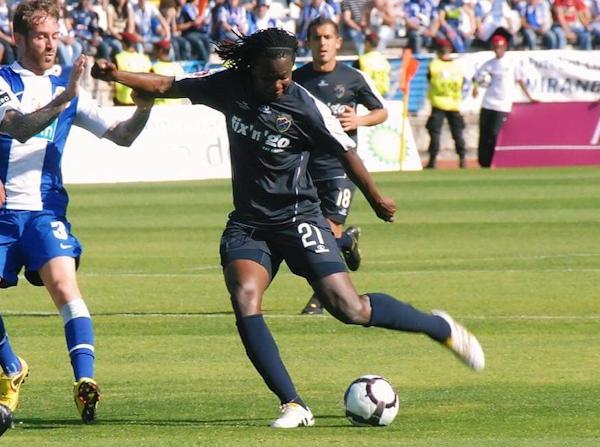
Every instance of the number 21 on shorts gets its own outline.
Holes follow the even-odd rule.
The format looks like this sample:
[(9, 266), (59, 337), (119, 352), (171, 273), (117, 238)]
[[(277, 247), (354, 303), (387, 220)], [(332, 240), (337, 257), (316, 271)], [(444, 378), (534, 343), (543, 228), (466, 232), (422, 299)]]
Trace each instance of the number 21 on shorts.
[(314, 246), (314, 252), (318, 254), (321, 253), (327, 253), (330, 251), (325, 244), (322, 234), (319, 228), (313, 225), (306, 223), (301, 223), (298, 227), (298, 233), (302, 234), (302, 243), (305, 248), (309, 248)]

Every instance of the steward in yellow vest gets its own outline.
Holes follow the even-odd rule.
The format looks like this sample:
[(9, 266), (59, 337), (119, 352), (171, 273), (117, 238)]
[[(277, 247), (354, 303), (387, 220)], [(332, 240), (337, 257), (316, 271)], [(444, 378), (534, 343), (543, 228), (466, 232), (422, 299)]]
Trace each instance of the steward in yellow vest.
[(451, 58), (452, 46), (448, 40), (444, 39), (436, 40), (438, 56), (430, 63), (428, 77), (430, 82), (429, 91), (429, 100), (431, 104), (432, 110), (426, 126), (430, 136), (429, 154), (430, 158), (426, 168), (436, 168), (436, 158), (440, 149), (441, 131), (444, 119), (447, 119), (455, 146), (456, 151), (459, 157), (459, 168), (466, 168), (466, 152), (463, 134), (464, 120), (459, 111), (462, 98), (462, 91), (464, 76), (461, 68), (458, 63)]
[(386, 57), (378, 51), (376, 49), (379, 39), (376, 33), (370, 33), (365, 38), (365, 53), (359, 56), (358, 63), (358, 68), (364, 73), (372, 79), (376, 88), (381, 95), (384, 96), (388, 93), (390, 86), (390, 73), (391, 67)]
[[(164, 40), (156, 43), (155, 45), (157, 52), (157, 61), (152, 66), (151, 71), (157, 74), (168, 76), (183, 76), (185, 73), (182, 66), (176, 62), (172, 61), (171, 52), (171, 42)], [(180, 105), (185, 103), (185, 99), (179, 98), (157, 98), (155, 101), (155, 105)]]
[[(136, 45), (142, 40), (137, 34), (125, 32), (122, 35), (124, 50), (115, 56), (116, 65), (119, 70), (134, 72), (150, 72), (152, 65), (149, 57), (145, 54), (136, 52)], [(132, 105), (134, 103), (131, 97), (131, 89), (119, 83), (115, 83), (115, 105)]]

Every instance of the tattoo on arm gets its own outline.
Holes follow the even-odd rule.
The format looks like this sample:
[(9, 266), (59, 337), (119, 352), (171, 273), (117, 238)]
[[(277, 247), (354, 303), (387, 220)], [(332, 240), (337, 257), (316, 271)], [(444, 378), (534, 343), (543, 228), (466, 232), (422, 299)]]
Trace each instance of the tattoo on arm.
[(28, 114), (24, 114), (14, 110), (8, 111), (0, 124), (0, 131), (12, 136), (20, 142), (23, 143), (43, 130), (53, 122), (56, 118), (64, 109), (66, 104), (61, 102), (59, 105), (53, 105), (52, 102), (37, 111)]
[(114, 127), (107, 131), (104, 137), (121, 146), (130, 146), (141, 132), (147, 123), (151, 111), (151, 107), (146, 107), (142, 108), (138, 107), (132, 116), (128, 120), (117, 123)]

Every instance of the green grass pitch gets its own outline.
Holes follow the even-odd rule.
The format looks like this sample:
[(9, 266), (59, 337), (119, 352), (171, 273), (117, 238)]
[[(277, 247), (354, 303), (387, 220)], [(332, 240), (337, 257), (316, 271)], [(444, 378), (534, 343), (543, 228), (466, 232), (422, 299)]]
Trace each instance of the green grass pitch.
[[(382, 191), (396, 199), (398, 211), (394, 225), (378, 221), (360, 194), (356, 199), (349, 222), (362, 228), (363, 267), (351, 275), (359, 291), (384, 291), (424, 309), (444, 308), (477, 334), (487, 354), (487, 371), (473, 374), (448, 352), (424, 336), (342, 325), (329, 316), (311, 317), (297, 315), (311, 293), (304, 281), (283, 268), (264, 298), (264, 312), (295, 383), (316, 416), (316, 427), (286, 431), (271, 430), (267, 425), (278, 413), (278, 403), (249, 363), (239, 341), (219, 266), (218, 243), (231, 203), (229, 181), (71, 186), (70, 218), (85, 250), (79, 273), (80, 284), (94, 318), (97, 342), (97, 376), (103, 391), (98, 423), (86, 427), (79, 422), (72, 399), (72, 379), (60, 320), (44, 290), (25, 284), (2, 291), (1, 310), (15, 349), (31, 366), (30, 378), (23, 387), (17, 425), (0, 439), (1, 445), (20, 446), (412, 446), (600, 446), (600, 170), (596, 168), (559, 169), (438, 171), (375, 174)], [(354, 428), (344, 419), (342, 394), (352, 379), (366, 373), (383, 374), (398, 388), (402, 406), (394, 423), (386, 428)]]

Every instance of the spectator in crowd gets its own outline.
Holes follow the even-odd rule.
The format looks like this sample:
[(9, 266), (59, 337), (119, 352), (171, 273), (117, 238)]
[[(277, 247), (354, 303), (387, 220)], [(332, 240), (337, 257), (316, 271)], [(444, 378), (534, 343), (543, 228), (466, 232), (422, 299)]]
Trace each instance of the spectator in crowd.
[(159, 11), (164, 18), (168, 26), (171, 37), (171, 39), (169, 47), (172, 54), (171, 57), (177, 60), (188, 60), (192, 58), (191, 43), (182, 36), (178, 26), (177, 21), (179, 14), (179, 4), (177, 0), (161, 0), (159, 6)]
[(249, 35), (259, 30), (267, 29), (268, 28), (281, 27), (282, 25), (281, 21), (270, 13), (271, 0), (257, 0), (254, 8), (249, 17)]
[(429, 160), (425, 168), (432, 169), (436, 167), (436, 159), (440, 149), (441, 132), (444, 118), (447, 120), (459, 160), (459, 168), (466, 168), (466, 147), (463, 132), (465, 125), (460, 109), (464, 79), (463, 71), (459, 63), (451, 57), (452, 45), (448, 39), (436, 39), (437, 57), (429, 64), (428, 78), (430, 83), (429, 88), (429, 99), (432, 109), (426, 125), (430, 137), (429, 152)]
[[(150, 72), (152, 67), (151, 61), (148, 55), (142, 52), (137, 52), (137, 47), (142, 41), (139, 35), (135, 33), (122, 32), (122, 37), (124, 50), (115, 56), (115, 61), (116, 65), (119, 69), (145, 73)], [(115, 83), (115, 94), (114, 99), (115, 105), (131, 105), (135, 102), (132, 97), (132, 90), (123, 84)]]
[(375, 33), (369, 33), (365, 38), (365, 52), (359, 56), (357, 63), (357, 68), (367, 75), (373, 82), (378, 92), (384, 97), (389, 92), (390, 86), (390, 77), (391, 67), (389, 62), (385, 56), (377, 50), (379, 42), (379, 36)]
[(341, 4), (341, 20), (343, 27), (345, 38), (353, 43), (355, 49), (358, 55), (362, 55), (365, 50), (365, 31), (362, 25), (364, 23), (362, 18), (369, 0), (343, 0)]
[(444, 38), (450, 41), (454, 49), (458, 53), (462, 53), (469, 50), (475, 35), (476, 27), (474, 11), (470, 4), (465, 4), (464, 0), (441, 0), (438, 7), (439, 29), (438, 33), (440, 38)]
[(476, 10), (477, 26), (478, 30), (476, 35), (481, 42), (488, 42), (491, 36), (495, 33), (498, 28), (503, 28), (510, 34), (506, 36), (510, 45), (514, 42), (514, 38), (521, 26), (521, 19), (518, 12), (512, 9), (506, 0), (479, 0)]
[(336, 14), (334, 8), (324, 0), (310, 0), (302, 7), (296, 29), (296, 34), (299, 45), (298, 51), (299, 55), (310, 55), (310, 48), (308, 44), (308, 29), (312, 21), (319, 17), (336, 21)]
[(148, 54), (152, 54), (155, 43), (161, 40), (170, 40), (171, 36), (169, 26), (165, 19), (160, 12), (156, 5), (147, 0), (139, 0), (132, 6), (134, 15), (135, 32), (139, 35), (140, 39), (137, 47), (139, 51), (142, 51)]
[(240, 0), (226, 0), (224, 5), (220, 10), (218, 24), (219, 22), (219, 40), (223, 40), (234, 41), (238, 40), (241, 35), (246, 35), (248, 31), (247, 9), (241, 4)]
[(110, 0), (107, 9), (107, 29), (104, 38), (105, 42), (110, 46), (110, 55), (113, 62), (115, 55), (123, 51), (122, 39), (122, 33), (126, 32), (131, 33), (135, 33), (135, 27), (133, 9), (129, 0)]
[[(92, 8), (92, 0), (78, 0), (77, 6), (69, 12), (69, 17), (76, 40), (81, 44), (84, 54), (93, 56), (97, 55), (99, 47), (102, 39), (98, 22), (98, 14)], [(104, 57), (107, 55), (98, 55)]]
[(530, 50), (536, 50), (538, 46), (537, 42), (540, 38), (545, 48), (552, 49), (558, 48), (558, 39), (556, 35), (552, 30), (552, 17), (550, 5), (546, 0), (526, 0), (526, 2), (519, 4), (519, 11), (521, 18), (521, 31), (524, 47)]
[(75, 61), (83, 53), (83, 46), (75, 39), (72, 27), (72, 22), (65, 17), (67, 15), (63, 0), (55, 0), (59, 13), (58, 26), (59, 24), (59, 37), (57, 47), (57, 59), (59, 64), (65, 66), (72, 66)]
[(433, 38), (436, 36), (439, 27), (438, 14), (435, 6), (432, 0), (408, 0), (405, 4), (405, 19), (408, 41), (408, 47), (412, 49), (414, 53), (418, 54), (422, 52), (424, 47), (429, 47), (432, 43)]
[(192, 56), (206, 63), (209, 61), (211, 50), (210, 34), (211, 30), (211, 12), (206, 3), (198, 0), (187, 0), (182, 7), (177, 20), (177, 28), (181, 33), (182, 37), (188, 42), (191, 48)]
[[(156, 60), (152, 65), (151, 72), (166, 76), (172, 76), (178, 78), (183, 77), (185, 73), (182, 66), (178, 63), (173, 61), (172, 54), (171, 42), (164, 40), (156, 43)], [(154, 104), (157, 105), (180, 105), (184, 103), (184, 100), (180, 98), (156, 98)]]
[(591, 17), (590, 30), (592, 37), (592, 46), (600, 46), (600, 0), (590, 0), (590, 13)]
[(494, 58), (484, 63), (475, 73), (474, 82), (473, 96), (478, 97), (478, 85), (486, 86), (486, 91), (482, 103), (479, 126), (478, 160), (481, 167), (487, 168), (491, 166), (495, 150), (497, 137), (512, 108), (515, 82), (519, 85), (523, 92), (531, 102), (536, 102), (530, 94), (524, 81), (524, 77), (516, 60), (506, 56), (508, 45), (508, 40), (503, 33), (492, 35), (490, 42), (495, 54)]
[(589, 9), (583, 0), (555, 0), (553, 8), (555, 23), (553, 29), (557, 36), (558, 40), (558, 48), (564, 48), (568, 43), (574, 45), (584, 50), (588, 50), (592, 48), (591, 34), (588, 28), (591, 22), (591, 15)]
[(363, 26), (371, 32), (375, 32), (379, 38), (379, 44), (376, 51), (383, 52), (388, 45), (394, 38), (397, 31), (398, 18), (393, 0), (370, 0), (366, 7), (363, 17)]
[(0, 0), (0, 64), (10, 64), (15, 61), (14, 44), (12, 33), (12, 28), (10, 8), (5, 0)]

